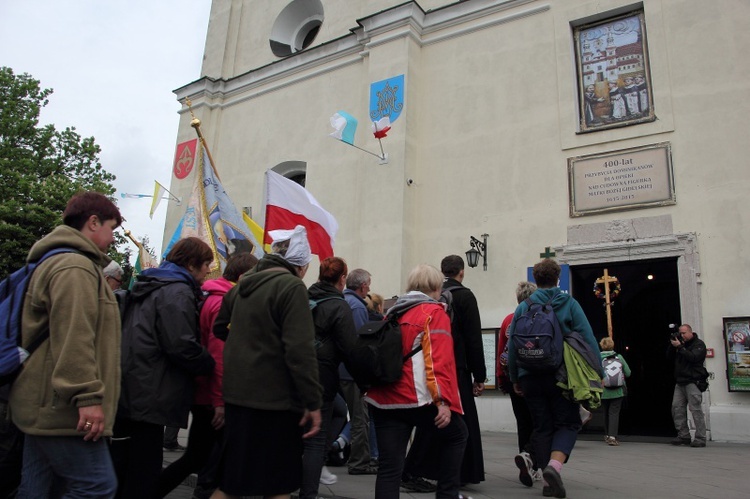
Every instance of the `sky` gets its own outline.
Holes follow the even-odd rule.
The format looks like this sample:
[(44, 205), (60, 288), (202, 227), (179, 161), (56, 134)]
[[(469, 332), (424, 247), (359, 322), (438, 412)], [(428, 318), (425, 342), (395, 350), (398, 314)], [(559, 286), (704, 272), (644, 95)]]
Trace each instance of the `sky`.
[(0, 0), (0, 65), (12, 68), (15, 74), (27, 73), (41, 82), (41, 87), (55, 90), (41, 114), (41, 124), (53, 123), (59, 131), (73, 125), (82, 137), (93, 137), (101, 149), (100, 160), (103, 168), (116, 176), (117, 202), (125, 221), (123, 225), (139, 239), (146, 235), (159, 256), (161, 251), (167, 200), (163, 200), (152, 220), (148, 217), (152, 198), (122, 199), (121, 193), (153, 194), (155, 179), (169, 189), (178, 128), (180, 105), (172, 91), (199, 78), (212, 0)]

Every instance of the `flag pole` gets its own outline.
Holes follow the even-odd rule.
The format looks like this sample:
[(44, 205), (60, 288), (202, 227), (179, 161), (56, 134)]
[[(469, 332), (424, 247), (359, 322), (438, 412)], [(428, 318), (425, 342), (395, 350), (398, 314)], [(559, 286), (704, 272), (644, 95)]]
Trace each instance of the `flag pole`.
[(170, 197), (166, 199), (171, 200), (172, 200), (178, 203), (178, 206), (181, 202), (181, 199), (175, 195), (160, 183), (159, 183), (166, 193), (167, 192), (170, 196)]
[(186, 104), (188, 107), (192, 118), (191, 121), (191, 126), (195, 129), (199, 139), (205, 150), (207, 154), (209, 161), (211, 167), (215, 175), (220, 182), (221, 180), (214, 163), (214, 161), (209, 148), (204, 137), (203, 136), (200, 128), (201, 122), (194, 114), (192, 108), (192, 103), (189, 98), (186, 98)]
[(382, 143), (382, 139), (378, 138), (379, 146), (380, 144), (381, 155), (380, 159), (383, 160), (385, 159), (385, 155)]
[[(123, 199), (130, 198), (136, 199), (152, 197), (154, 196), (151, 194), (141, 194), (125, 193), (121, 193), (121, 196)], [(179, 198), (165, 188), (165, 191), (170, 195), (167, 197), (163, 197), (160, 199), (167, 200), (176, 202), (178, 206), (181, 205), (181, 198)]]
[(129, 230), (125, 229), (124, 232), (125, 236), (127, 236), (138, 248), (139, 249), (143, 249), (143, 244), (138, 241), (135, 238)]
[[(332, 138), (357, 149), (372, 155), (376, 157), (381, 160), (382, 160), (386, 159), (385, 158), (384, 154), (383, 156), (377, 155), (377, 154), (350, 143), (334, 137), (332, 137)], [(381, 151), (382, 149), (382, 143), (381, 145)]]

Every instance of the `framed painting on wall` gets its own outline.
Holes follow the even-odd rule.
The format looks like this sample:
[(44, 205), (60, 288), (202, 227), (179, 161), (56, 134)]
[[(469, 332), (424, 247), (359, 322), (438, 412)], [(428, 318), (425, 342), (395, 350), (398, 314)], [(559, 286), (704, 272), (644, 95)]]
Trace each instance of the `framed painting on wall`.
[(573, 27), (576, 56), (577, 83), (579, 106), (579, 132), (583, 133), (654, 121), (655, 117), (643, 11), (636, 11), (601, 21)]

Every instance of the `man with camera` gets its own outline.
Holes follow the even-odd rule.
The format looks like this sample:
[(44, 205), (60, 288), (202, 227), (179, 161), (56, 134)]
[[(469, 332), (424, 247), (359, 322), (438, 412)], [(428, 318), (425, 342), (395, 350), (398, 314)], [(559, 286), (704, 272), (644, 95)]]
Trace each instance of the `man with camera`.
[[(706, 357), (706, 347), (704, 342), (698, 338), (689, 324), (682, 324), (671, 336), (670, 340), (671, 346), (668, 350), (668, 358), (674, 361), (674, 374), (676, 381), (672, 404), (672, 416), (678, 435), (671, 443), (675, 445), (688, 445), (692, 447), (706, 447), (706, 429), (705, 420), (701, 405), (702, 401), (702, 393), (707, 387), (707, 381), (708, 374), (703, 364)], [(686, 406), (691, 412), (695, 425), (695, 438), (691, 441), (688, 424)]]

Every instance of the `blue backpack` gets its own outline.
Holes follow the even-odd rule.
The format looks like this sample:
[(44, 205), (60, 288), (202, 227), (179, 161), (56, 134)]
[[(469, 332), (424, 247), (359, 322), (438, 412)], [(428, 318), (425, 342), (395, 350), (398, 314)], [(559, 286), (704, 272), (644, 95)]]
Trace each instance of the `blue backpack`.
[(516, 352), (517, 366), (531, 372), (555, 372), (563, 361), (563, 337), (557, 317), (551, 304), (553, 297), (547, 303), (543, 304), (532, 302), (530, 298), (525, 300), (528, 308), (517, 320), (510, 339)]
[(0, 387), (13, 381), (18, 374), (23, 363), (49, 336), (49, 330), (34, 340), (27, 349), (21, 348), (21, 317), (25, 293), (27, 292), (29, 282), (36, 267), (51, 256), (63, 253), (76, 252), (73, 248), (56, 248), (44, 254), (41, 258), (34, 262), (30, 262), (22, 268), (13, 273), (0, 283)]

